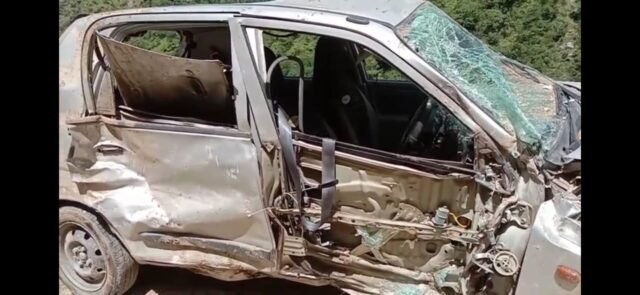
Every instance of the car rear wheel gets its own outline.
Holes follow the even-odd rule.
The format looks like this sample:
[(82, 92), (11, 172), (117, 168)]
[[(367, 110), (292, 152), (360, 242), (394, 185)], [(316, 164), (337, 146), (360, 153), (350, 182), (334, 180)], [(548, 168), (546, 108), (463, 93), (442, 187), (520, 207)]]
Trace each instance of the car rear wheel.
[(120, 295), (127, 291), (134, 283), (138, 273), (138, 265), (118, 240), (104, 228), (95, 215), (76, 207), (67, 207), (59, 208), (59, 275), (64, 284), (75, 294)]

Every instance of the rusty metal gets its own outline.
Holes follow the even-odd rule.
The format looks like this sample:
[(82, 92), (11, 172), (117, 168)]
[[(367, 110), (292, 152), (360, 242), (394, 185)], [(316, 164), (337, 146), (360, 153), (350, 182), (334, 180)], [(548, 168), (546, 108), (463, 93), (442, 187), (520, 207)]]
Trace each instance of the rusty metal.
[[(423, 224), (374, 218), (341, 212), (336, 212), (331, 219), (334, 222), (338, 222), (350, 225), (366, 227), (372, 227), (382, 229), (387, 229), (403, 231), (412, 235), (420, 239), (428, 240), (439, 239), (447, 239), (464, 243), (477, 244), (484, 235), (480, 232), (452, 226), (448, 227), (436, 227)], [(280, 214), (299, 215), (298, 209), (276, 209), (275, 212)], [(320, 217), (321, 211), (317, 209), (306, 209), (305, 214), (316, 217)]]
[(260, 268), (272, 266), (270, 262), (272, 253), (261, 249), (257, 247), (252, 247), (242, 243), (198, 237), (182, 236), (173, 236), (165, 234), (151, 233), (141, 233), (140, 236), (145, 244), (151, 247), (170, 250), (195, 250), (204, 252), (208, 252), (227, 257), (253, 265)]

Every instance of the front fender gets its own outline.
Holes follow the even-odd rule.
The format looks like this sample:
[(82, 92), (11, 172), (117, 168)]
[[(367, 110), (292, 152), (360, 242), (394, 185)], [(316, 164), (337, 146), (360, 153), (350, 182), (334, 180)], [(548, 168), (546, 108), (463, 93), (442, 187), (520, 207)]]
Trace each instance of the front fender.
[[(559, 196), (545, 202), (540, 206), (527, 247), (520, 274), (515, 295), (553, 294), (564, 295), (581, 295), (581, 283), (580, 279), (581, 265), (581, 220), (571, 217), (580, 213), (580, 200), (572, 200)], [(570, 272), (573, 280), (567, 280), (567, 272)]]

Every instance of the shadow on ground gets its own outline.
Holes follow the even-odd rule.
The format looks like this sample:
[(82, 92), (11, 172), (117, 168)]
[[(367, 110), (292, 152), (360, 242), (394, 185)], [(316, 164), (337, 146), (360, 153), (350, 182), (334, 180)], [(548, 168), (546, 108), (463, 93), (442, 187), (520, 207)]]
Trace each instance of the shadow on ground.
[[(227, 282), (221, 281), (195, 274), (185, 270), (169, 268), (142, 266), (136, 284), (126, 295), (245, 295), (280, 294), (329, 295), (340, 295), (342, 292), (335, 288), (331, 287), (313, 287), (284, 280), (270, 279), (259, 279), (237, 282)], [(66, 295), (72, 294), (60, 283), (60, 295)]]

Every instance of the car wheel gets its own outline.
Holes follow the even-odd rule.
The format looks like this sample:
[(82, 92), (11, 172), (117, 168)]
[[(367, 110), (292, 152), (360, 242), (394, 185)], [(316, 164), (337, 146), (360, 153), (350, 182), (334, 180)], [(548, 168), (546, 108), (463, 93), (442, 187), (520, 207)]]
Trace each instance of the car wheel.
[(118, 239), (106, 230), (99, 221), (97, 216), (79, 208), (66, 206), (59, 209), (59, 275), (64, 284), (75, 294), (120, 295), (127, 291), (135, 282), (138, 272), (138, 265), (118, 240)]

